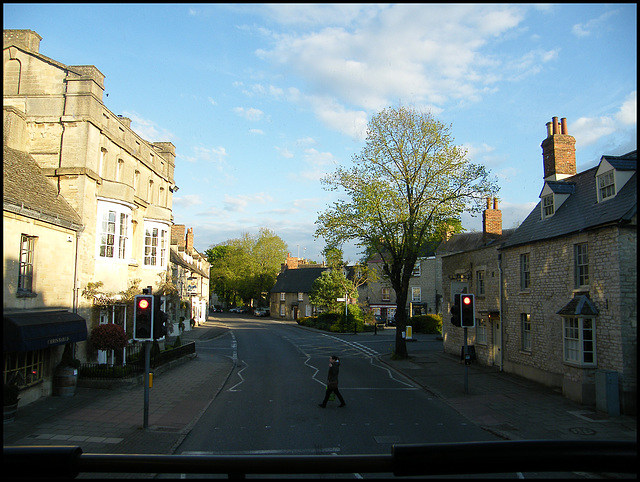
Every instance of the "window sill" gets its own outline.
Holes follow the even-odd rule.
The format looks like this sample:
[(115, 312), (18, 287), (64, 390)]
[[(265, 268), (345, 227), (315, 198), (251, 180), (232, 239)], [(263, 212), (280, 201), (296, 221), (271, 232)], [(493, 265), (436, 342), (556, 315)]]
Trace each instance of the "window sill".
[(16, 297), (19, 298), (35, 298), (38, 296), (37, 293), (29, 291), (19, 291), (16, 293)]

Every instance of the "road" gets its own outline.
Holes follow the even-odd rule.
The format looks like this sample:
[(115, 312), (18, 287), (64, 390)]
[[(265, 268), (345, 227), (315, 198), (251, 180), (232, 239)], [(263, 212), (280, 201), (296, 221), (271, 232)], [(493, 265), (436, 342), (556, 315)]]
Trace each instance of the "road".
[[(293, 455), (338, 454), (390, 454), (392, 444), (493, 440), (497, 438), (469, 422), (455, 411), (376, 359), (379, 354), (390, 351), (394, 342), (395, 331), (387, 330), (375, 336), (325, 333), (302, 329), (290, 323), (244, 315), (224, 314), (219, 318), (231, 329), (225, 336), (216, 339), (198, 342), (197, 349), (200, 358), (215, 353), (232, 357), (237, 364), (225, 386), (175, 453), (179, 454), (238, 455), (273, 454)], [(329, 357), (335, 354), (341, 358), (340, 389), (348, 406), (339, 409), (338, 402), (330, 402), (324, 410), (318, 406), (324, 395)], [(434, 349), (441, 349), (435, 342)]]

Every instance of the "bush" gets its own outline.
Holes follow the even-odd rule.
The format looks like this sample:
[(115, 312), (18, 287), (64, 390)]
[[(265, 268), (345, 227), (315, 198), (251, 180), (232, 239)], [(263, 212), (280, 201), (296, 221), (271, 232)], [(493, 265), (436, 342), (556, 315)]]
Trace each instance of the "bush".
[(425, 315), (421, 315), (412, 317), (407, 321), (407, 325), (412, 327), (413, 331), (417, 333), (432, 334), (442, 334), (442, 316), (435, 314), (429, 314)]
[(122, 326), (115, 324), (102, 324), (93, 328), (91, 332), (91, 342), (94, 347), (99, 350), (121, 350), (127, 346), (128, 342), (127, 337)]

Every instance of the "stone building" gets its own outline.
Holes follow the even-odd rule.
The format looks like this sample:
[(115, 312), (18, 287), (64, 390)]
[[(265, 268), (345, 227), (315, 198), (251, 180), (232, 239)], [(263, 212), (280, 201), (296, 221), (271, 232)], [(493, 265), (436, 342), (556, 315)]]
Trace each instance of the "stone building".
[[(418, 257), (410, 281), (406, 307), (408, 316), (415, 316), (430, 313), (438, 313), (441, 309), (442, 297), (441, 264), (439, 259), (431, 255)], [(374, 315), (383, 321), (388, 322), (394, 319), (397, 306), (396, 294), (389, 281), (384, 275), (381, 258), (378, 254), (367, 261), (367, 266), (377, 274), (377, 280), (368, 282), (359, 288), (359, 304), (366, 310), (372, 311)]]
[(178, 290), (180, 305), (171, 308), (174, 314), (172, 318), (176, 328), (175, 333), (179, 327), (180, 320), (183, 316), (185, 320), (185, 331), (190, 329), (190, 320), (197, 324), (205, 322), (208, 312), (210, 264), (206, 258), (194, 248), (194, 238), (193, 227), (185, 231), (185, 225), (173, 225), (171, 233), (170, 258), (169, 271)]
[[(130, 333), (132, 329), (132, 311), (123, 294), (131, 287), (157, 287), (166, 273), (169, 261), (169, 240), (172, 221), (172, 195), (174, 187), (175, 148), (170, 142), (147, 142), (130, 128), (130, 119), (112, 113), (103, 102), (105, 76), (93, 65), (67, 66), (40, 53), (40, 35), (30, 30), (4, 30), (3, 55), (3, 108), (6, 145), (33, 159), (56, 193), (76, 214), (83, 230), (69, 233), (77, 252), (72, 283), (63, 283), (70, 290), (67, 304), (86, 320), (88, 332), (99, 323), (119, 323)], [(77, 355), (82, 361), (100, 359), (101, 354), (90, 350), (90, 343), (77, 343)], [(53, 255), (50, 260), (63, 274), (70, 261), (62, 249), (59, 256)], [(99, 291), (88, 298), (82, 295), (90, 283), (101, 284)], [(35, 299), (47, 308), (51, 301), (38, 291)], [(51, 241), (43, 236), (37, 244), (38, 251)], [(41, 257), (44, 250), (35, 254)]]
[(304, 263), (299, 258), (288, 255), (286, 262), (282, 264), (282, 269), (277, 278), (274, 286), (270, 291), (269, 305), (271, 318), (281, 318), (293, 320), (303, 317), (315, 315), (317, 308), (309, 301), (309, 293), (315, 280), (325, 271), (330, 268), (322, 265)]
[(445, 352), (459, 354), (464, 343), (464, 328), (454, 326), (451, 322), (451, 308), (456, 293), (473, 293), (475, 298), (476, 318), (476, 327), (467, 329), (467, 343), (473, 347), (475, 356), (481, 364), (502, 368), (502, 353), (501, 294), (501, 277), (498, 247), (509, 238), (513, 230), (502, 230), (502, 215), (498, 207), (498, 199), (488, 199), (486, 209), (483, 213), (483, 231), (456, 234), (445, 240), (438, 248), (437, 255), (441, 261), (444, 297), (443, 308), (443, 340)]
[[(55, 188), (42, 173), (35, 160), (25, 153), (11, 148), (11, 139), (4, 138), (3, 151), (3, 328), (4, 380), (16, 383), (20, 389), (20, 404), (24, 405), (51, 394), (54, 371), (61, 358), (65, 344), (87, 340), (86, 320), (78, 315), (74, 289), (78, 253), (77, 242), (83, 228), (80, 217), (58, 193)], [(10, 130), (4, 129), (6, 137)], [(4, 110), (13, 111), (11, 107)]]
[(637, 151), (621, 156), (603, 156), (597, 166), (576, 174), (575, 139), (567, 133), (566, 119), (553, 118), (553, 122), (547, 124), (547, 137), (542, 143), (544, 181), (539, 202), (526, 219), (501, 247), (504, 293), (502, 313), (504, 322), (504, 369), (559, 389), (569, 398), (601, 409), (608, 384), (615, 383), (612, 397), (618, 396), (617, 404), (627, 414), (635, 414), (637, 382)]

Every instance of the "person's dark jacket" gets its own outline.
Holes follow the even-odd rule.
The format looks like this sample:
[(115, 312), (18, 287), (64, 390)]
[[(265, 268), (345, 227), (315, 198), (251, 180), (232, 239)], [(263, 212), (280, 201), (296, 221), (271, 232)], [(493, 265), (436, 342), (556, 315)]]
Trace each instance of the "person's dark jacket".
[(338, 384), (338, 379), (340, 364), (340, 360), (336, 360), (332, 362), (332, 364), (329, 369), (327, 383), (328, 388), (337, 388)]

